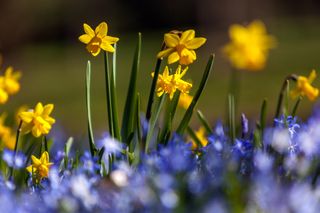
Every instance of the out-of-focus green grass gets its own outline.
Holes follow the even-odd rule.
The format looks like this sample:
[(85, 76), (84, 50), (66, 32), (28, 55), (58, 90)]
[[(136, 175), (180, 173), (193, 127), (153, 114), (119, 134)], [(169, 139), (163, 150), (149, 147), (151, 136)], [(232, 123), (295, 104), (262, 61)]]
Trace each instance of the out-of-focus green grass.
[[(33, 107), (38, 101), (55, 104), (54, 116), (59, 124), (71, 135), (86, 134), (85, 89), (84, 85), (86, 64), (87, 60), (92, 60), (92, 91), (93, 127), (98, 133), (107, 129), (103, 59), (102, 54), (97, 57), (90, 56), (86, 51), (84, 45), (77, 41), (75, 36), (75, 42), (63, 43), (35, 43), (25, 46), (8, 56), (5, 56), (6, 64), (10, 63), (23, 71), (21, 92), (10, 100), (3, 110), (13, 110), (23, 103)], [(269, 60), (266, 69), (261, 72), (239, 72), (240, 88), (238, 102), (238, 113), (243, 112), (253, 119), (258, 117), (261, 103), (264, 98), (268, 98), (268, 113), (270, 118), (274, 113), (276, 102), (283, 79), (289, 74), (294, 73), (307, 76), (312, 68), (319, 69), (320, 57), (320, 30), (319, 26), (320, 20), (314, 19), (291, 21), (284, 20), (271, 22), (268, 28), (270, 33), (277, 37), (278, 43), (277, 49), (271, 51)], [(221, 54), (221, 47), (228, 40), (226, 32), (216, 33), (209, 33), (204, 31), (199, 34), (208, 38), (206, 45), (197, 52), (198, 60), (190, 68), (186, 77), (191, 80), (194, 84), (191, 94), (195, 92), (210, 53), (216, 53), (216, 58), (213, 73), (197, 108), (202, 110), (208, 119), (212, 122), (218, 119), (224, 119), (226, 111), (227, 88), (229, 87), (230, 67)], [(138, 88), (141, 92), (143, 109), (145, 110), (151, 79), (150, 73), (154, 70), (155, 57), (161, 44), (163, 32), (151, 33), (143, 33), (141, 67), (139, 75)], [(114, 35), (120, 37), (118, 48), (118, 68), (117, 87), (119, 112), (121, 113), (124, 105), (136, 39), (138, 35), (131, 33), (124, 35)], [(298, 113), (300, 117), (305, 117), (311, 113), (312, 105), (306, 98), (302, 103)], [(319, 85), (320, 80), (316, 79), (315, 85)], [(198, 120), (193, 119), (195, 127)]]

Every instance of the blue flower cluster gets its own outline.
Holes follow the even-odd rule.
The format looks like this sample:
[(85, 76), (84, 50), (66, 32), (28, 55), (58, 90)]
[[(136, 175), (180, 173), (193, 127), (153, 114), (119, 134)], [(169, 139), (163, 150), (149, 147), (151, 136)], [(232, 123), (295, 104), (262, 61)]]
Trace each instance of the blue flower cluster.
[[(63, 167), (64, 154), (60, 154), (50, 171), (49, 177), (43, 180), (40, 187), (26, 187), (18, 190), (12, 180), (0, 179), (0, 205), (8, 212), (158, 212), (277, 212), (317, 213), (320, 209), (320, 117), (314, 116), (305, 123), (298, 124), (296, 118), (283, 116), (274, 122), (274, 127), (265, 130), (263, 146), (257, 146), (248, 127), (248, 120), (243, 115), (242, 120), (242, 136), (232, 141), (228, 136), (228, 131), (219, 122), (208, 137), (208, 145), (196, 151), (192, 150), (190, 143), (186, 143), (184, 138), (178, 135), (174, 135), (167, 145), (161, 145), (151, 152), (140, 156), (139, 162), (132, 164), (124, 155), (120, 143), (107, 137), (100, 142), (105, 151), (100, 158), (92, 157), (87, 151), (77, 159), (70, 159), (66, 168)], [(23, 170), (25, 158), (20, 152), (13, 158), (11, 151), (5, 150), (2, 155), (3, 160), (11, 167)], [(106, 165), (111, 162), (112, 166), (106, 172)]]

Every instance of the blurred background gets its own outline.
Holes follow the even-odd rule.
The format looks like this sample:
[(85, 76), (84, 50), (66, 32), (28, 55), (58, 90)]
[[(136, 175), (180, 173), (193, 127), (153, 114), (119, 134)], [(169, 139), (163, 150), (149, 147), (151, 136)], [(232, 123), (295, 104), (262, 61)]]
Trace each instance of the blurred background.
[[(85, 46), (77, 40), (83, 32), (82, 23), (94, 26), (105, 20), (109, 26), (109, 35), (119, 37), (118, 50), (118, 76), (117, 83), (119, 112), (123, 110), (134, 49), (138, 32), (142, 32), (143, 37), (141, 63), (138, 86), (142, 96), (142, 106), (145, 111), (151, 79), (150, 74), (154, 68), (157, 53), (161, 45), (164, 33), (174, 29), (185, 30), (191, 28), (196, 29), (196, 36), (202, 36), (208, 39), (206, 44), (197, 51), (198, 60), (191, 66), (187, 76), (195, 85), (191, 95), (195, 92), (210, 53), (216, 53), (216, 60), (213, 73), (198, 106), (212, 123), (225, 118), (227, 90), (229, 85), (230, 66), (221, 53), (221, 48), (228, 40), (228, 27), (234, 23), (245, 24), (255, 19), (260, 19), (265, 22), (269, 33), (277, 37), (278, 47), (270, 52), (270, 57), (265, 69), (260, 72), (239, 72), (240, 85), (237, 114), (238, 118), (242, 111), (253, 121), (258, 118), (261, 103), (264, 98), (268, 98), (268, 113), (270, 117), (274, 114), (277, 98), (283, 79), (289, 74), (308, 75), (312, 68), (319, 70), (320, 56), (320, 1), (312, 0), (227, 0), (223, 1), (213, 0), (154, 0), (107, 0), (103, 1), (93, 0), (54, 0), (0, 0), (0, 51), (4, 58), (1, 70), (10, 65), (23, 72), (21, 91), (13, 97), (3, 106), (1, 111), (9, 110), (13, 111), (23, 104), (33, 107), (38, 101), (54, 103), (56, 108), (53, 114), (58, 124), (53, 128), (63, 130), (67, 135), (86, 135), (85, 82), (86, 61), (91, 59), (93, 71), (92, 97), (94, 129), (101, 133), (107, 129), (107, 122), (103, 62), (103, 56), (93, 57), (86, 52)], [(316, 104), (305, 99), (297, 113), (303, 120), (309, 115)], [(193, 126), (199, 125), (196, 119), (193, 119)], [(320, 79), (316, 79), (315, 85), (319, 86)]]

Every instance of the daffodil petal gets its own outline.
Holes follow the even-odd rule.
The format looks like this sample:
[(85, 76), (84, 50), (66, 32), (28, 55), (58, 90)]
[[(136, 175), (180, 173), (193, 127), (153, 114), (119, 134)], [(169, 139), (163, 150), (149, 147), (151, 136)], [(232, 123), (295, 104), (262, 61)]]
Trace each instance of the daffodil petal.
[(105, 42), (111, 44), (113, 44), (119, 41), (119, 38), (110, 36), (105, 36), (103, 39), (103, 44)]
[(188, 41), (194, 39), (195, 35), (195, 31), (193, 30), (186, 30), (188, 31), (184, 31), (181, 36), (180, 41), (180, 43), (184, 43), (183, 44)]
[(316, 76), (316, 71), (314, 70), (312, 70), (308, 78), (308, 82), (311, 83), (314, 81), (317, 75)]
[(196, 49), (203, 45), (206, 41), (206, 39), (201, 37), (197, 38), (195, 38), (186, 42), (185, 44), (188, 49)]
[(114, 48), (111, 44), (104, 42), (101, 44), (101, 48), (106, 51), (109, 52), (113, 52), (116, 50)]
[(167, 47), (172, 48), (178, 45), (179, 43), (179, 36), (175, 34), (169, 33), (168, 33), (164, 35), (164, 40)]
[(91, 36), (87, 34), (84, 34), (80, 36), (79, 39), (82, 43), (87, 44), (91, 41), (92, 37)]
[(42, 114), (44, 109), (43, 106), (41, 102), (38, 102), (35, 108), (34, 113), (34, 114), (39, 115), (41, 115)]
[(162, 51), (161, 51), (157, 54), (157, 58), (162, 58), (167, 56), (173, 52), (175, 50), (173, 48), (169, 48), (167, 49), (166, 49)]
[(168, 58), (168, 64), (171, 64), (177, 62), (180, 58), (179, 54), (176, 52), (174, 52), (170, 54)]
[(106, 22), (103, 22), (99, 24), (95, 29), (95, 34), (99, 37), (101, 38), (107, 35), (108, 27)]
[(33, 155), (31, 157), (32, 162), (34, 166), (38, 166), (42, 164), (41, 163), (40, 159), (39, 159)]
[(21, 112), (19, 115), (19, 117), (22, 121), (26, 123), (30, 123), (32, 121), (33, 117), (33, 112)]
[(88, 24), (84, 23), (83, 26), (85, 33), (92, 37), (96, 36), (95, 35), (94, 31), (93, 30)]
[(44, 106), (43, 113), (41, 114), (46, 115), (47, 115), (51, 114), (52, 110), (53, 112), (54, 106), (53, 104), (48, 104)]
[(35, 127), (34, 128), (33, 126), (32, 131), (33, 136), (37, 138), (41, 136), (42, 133), (41, 132), (39, 128)]

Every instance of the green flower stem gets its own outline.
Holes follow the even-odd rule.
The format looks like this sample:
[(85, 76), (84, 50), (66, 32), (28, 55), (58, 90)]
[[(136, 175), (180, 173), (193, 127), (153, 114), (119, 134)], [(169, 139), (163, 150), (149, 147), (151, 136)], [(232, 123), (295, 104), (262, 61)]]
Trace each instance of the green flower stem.
[(117, 46), (118, 45), (114, 44), (114, 48), (115, 50), (113, 54), (113, 61), (112, 59), (113, 68), (111, 74), (110, 88), (111, 90), (111, 98), (112, 110), (113, 126), (114, 130), (115, 138), (121, 141), (121, 136), (119, 127), (118, 114), (117, 100), (116, 89), (116, 67), (117, 50)]
[(197, 136), (195, 132), (188, 126), (187, 129), (187, 131), (190, 136), (197, 145), (199, 147), (203, 147), (200, 140)]
[(45, 151), (49, 152), (48, 151), (48, 144), (46, 136), (43, 136), (43, 141), (44, 139), (43, 143), (44, 142)]
[[(158, 58), (156, 64), (154, 72), (154, 76), (152, 82), (149, 95), (146, 114), (146, 119), (149, 120), (150, 120), (151, 117), (152, 105), (154, 101), (154, 96), (156, 88), (156, 86), (159, 74), (161, 64), (162, 60), (162, 58)], [(164, 50), (165, 46), (165, 43), (163, 42), (162, 46), (160, 50), (160, 51)]]
[(296, 81), (297, 80), (297, 76), (295, 75), (290, 75), (286, 77), (282, 85), (278, 99), (276, 111), (275, 113), (275, 117), (273, 118), (278, 118), (280, 114), (281, 109), (283, 100), (288, 87), (289, 81), (290, 80)]
[(167, 95), (165, 94), (163, 94), (160, 98), (158, 107), (156, 107), (157, 111), (151, 116), (148, 128), (148, 131), (146, 139), (145, 148), (145, 153), (149, 152), (148, 151), (151, 140), (152, 139), (155, 128), (155, 127), (157, 121), (162, 108), (163, 108), (164, 103)]
[(235, 122), (235, 109), (234, 96), (231, 94), (229, 94), (228, 97), (228, 120), (229, 132), (232, 145), (233, 144), (234, 144), (235, 139), (236, 135)]
[(130, 135), (132, 135), (134, 131), (135, 108), (137, 96), (137, 78), (139, 70), (140, 65), (141, 45), (141, 33), (139, 33), (138, 36), (138, 41), (135, 52), (134, 57), (131, 73), (129, 85), (123, 115), (121, 134), (122, 140), (123, 141), (128, 144), (130, 143)]
[(291, 114), (293, 118), (294, 116), (295, 118), (296, 113), (302, 99), (301, 95), (300, 97), (299, 95), (298, 99), (295, 104)]
[[(19, 142), (19, 138), (21, 131), (21, 129), (23, 121), (21, 120), (18, 127), (16, 134), (16, 139), (15, 143), (14, 152), (13, 159), (15, 159), (16, 154), (18, 147), (19, 143), (17, 142)], [(9, 178), (9, 180), (11, 180), (13, 175), (13, 167), (10, 167)]]
[(163, 130), (160, 135), (160, 143), (166, 144), (168, 139), (170, 138), (170, 131), (172, 124), (172, 123), (176, 110), (179, 101), (180, 95), (180, 91), (177, 91), (174, 95), (173, 99), (171, 100), (167, 100), (169, 101), (165, 110), (164, 117), (164, 121)]
[(93, 132), (92, 128), (91, 113), (91, 100), (90, 95), (91, 77), (91, 64), (89, 60), (87, 64), (86, 75), (86, 103), (87, 111), (88, 127), (89, 143), (91, 155), (94, 156), (95, 152), (95, 146)]
[(104, 58), (105, 76), (106, 94), (107, 106), (108, 122), (110, 135), (114, 138), (115, 134), (114, 135), (113, 117), (112, 106), (111, 89), (110, 77), (109, 68), (108, 54), (105, 50), (104, 53)]
[(212, 68), (214, 61), (214, 55), (211, 55), (209, 58), (206, 68), (202, 77), (202, 79), (198, 89), (190, 105), (185, 113), (183, 118), (178, 127), (176, 132), (181, 135), (183, 134), (189, 123), (191, 119), (193, 112), (194, 109), (207, 82), (212, 69)]

